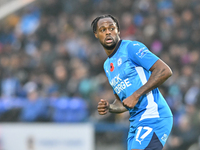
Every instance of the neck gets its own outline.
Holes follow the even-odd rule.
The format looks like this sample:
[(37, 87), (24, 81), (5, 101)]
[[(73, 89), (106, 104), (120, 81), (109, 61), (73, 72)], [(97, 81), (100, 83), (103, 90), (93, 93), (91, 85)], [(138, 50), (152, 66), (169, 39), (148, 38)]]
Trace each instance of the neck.
[(120, 40), (121, 39), (119, 39), (116, 44), (114, 48), (111, 50), (104, 48), (105, 51), (107, 55), (108, 56), (112, 54), (116, 48)]

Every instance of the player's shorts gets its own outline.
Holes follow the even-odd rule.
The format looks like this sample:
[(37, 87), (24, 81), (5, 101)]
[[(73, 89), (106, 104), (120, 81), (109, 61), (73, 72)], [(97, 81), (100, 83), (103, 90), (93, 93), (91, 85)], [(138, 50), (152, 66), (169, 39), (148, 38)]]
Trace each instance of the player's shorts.
[(130, 122), (130, 128), (127, 140), (127, 150), (135, 149), (152, 150), (162, 150), (163, 147), (171, 131), (173, 123), (173, 117), (169, 117), (165, 118), (157, 118), (145, 119), (135, 124), (135, 123)]

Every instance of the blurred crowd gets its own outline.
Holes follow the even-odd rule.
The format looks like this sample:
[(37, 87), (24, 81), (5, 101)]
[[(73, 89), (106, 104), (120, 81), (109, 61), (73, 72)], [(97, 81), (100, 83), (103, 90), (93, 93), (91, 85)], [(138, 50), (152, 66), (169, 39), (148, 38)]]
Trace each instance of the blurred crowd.
[(4, 122), (8, 121), (33, 122), (39, 121), (44, 122), (69, 122), (98, 121), (127, 123), (128, 114), (99, 116), (96, 111), (97, 104), (100, 98), (105, 98), (111, 101), (114, 99), (111, 88), (108, 83), (105, 75), (103, 71), (103, 63), (106, 59), (106, 54), (94, 36), (90, 25), (93, 19), (97, 16), (103, 14), (112, 14), (119, 20), (121, 39), (137, 40), (144, 43), (151, 51), (162, 59), (172, 68), (173, 76), (169, 79), (159, 88), (170, 107), (174, 115), (174, 124), (172, 133), (165, 148), (172, 150), (195, 149), (198, 145), (198, 140), (200, 133), (200, 18), (200, 0), (124, 0), (55, 0), (44, 0), (37, 1), (0, 21), (0, 121)]

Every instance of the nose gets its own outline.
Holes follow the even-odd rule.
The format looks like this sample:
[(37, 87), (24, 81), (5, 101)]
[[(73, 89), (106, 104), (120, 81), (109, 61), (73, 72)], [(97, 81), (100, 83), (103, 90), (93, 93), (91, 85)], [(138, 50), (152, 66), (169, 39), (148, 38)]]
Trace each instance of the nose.
[(106, 30), (106, 35), (110, 35), (111, 33), (109, 29)]

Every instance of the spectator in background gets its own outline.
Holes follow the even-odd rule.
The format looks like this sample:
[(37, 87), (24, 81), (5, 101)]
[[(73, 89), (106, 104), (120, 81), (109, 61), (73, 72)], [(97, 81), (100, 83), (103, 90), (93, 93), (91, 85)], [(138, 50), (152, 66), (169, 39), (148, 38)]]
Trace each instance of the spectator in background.
[(55, 82), (57, 87), (57, 89), (61, 95), (67, 95), (67, 89), (68, 77), (68, 73), (66, 69), (66, 68), (62, 62), (57, 62), (59, 63), (55, 64), (54, 73)]
[(57, 122), (83, 122), (87, 121), (88, 117), (88, 105), (84, 99), (77, 97), (71, 98), (71, 99), (67, 97), (63, 97), (59, 98), (54, 101), (52, 101), (51, 105), (53, 113), (52, 116), (52, 121)]
[(24, 16), (23, 15), (18, 25), (18, 29), (20, 33), (21, 31), (21, 34), (28, 35), (30, 35), (35, 32), (39, 25), (40, 19), (40, 11), (36, 8), (38, 7), (28, 7)]
[(5, 71), (4, 76), (4, 77), (1, 82), (1, 93), (2, 97), (6, 97), (9, 98), (14, 97), (18, 95), (18, 89), (20, 89), (20, 84), (18, 79), (10, 73), (8, 72), (7, 74)]
[(196, 130), (193, 130), (193, 127), (190, 121), (190, 120), (189, 116), (185, 115), (182, 115), (180, 118), (178, 127), (173, 129), (172, 134), (169, 139), (169, 141), (167, 147), (172, 150), (179, 150), (188, 149), (190, 146), (191, 145), (197, 142), (198, 142), (199, 132), (196, 132)]
[(26, 102), (25, 102), (21, 112), (20, 121), (27, 122), (31, 122), (44, 121), (42, 122), (48, 121), (48, 107), (46, 99), (40, 97), (38, 91), (34, 88), (29, 91), (28, 90), (28, 94)]

